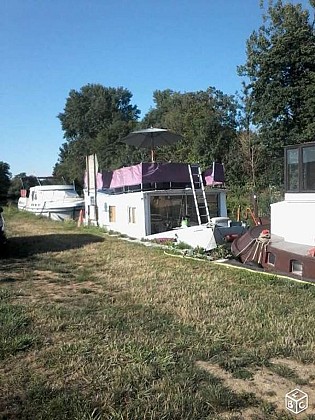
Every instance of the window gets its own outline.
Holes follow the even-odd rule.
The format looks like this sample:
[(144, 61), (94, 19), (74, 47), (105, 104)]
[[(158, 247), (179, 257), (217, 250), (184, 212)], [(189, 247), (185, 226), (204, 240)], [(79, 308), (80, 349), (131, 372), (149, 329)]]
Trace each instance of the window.
[(311, 146), (313, 147), (304, 147), (302, 150), (302, 186), (303, 190), (315, 190), (315, 146)]
[(275, 255), (273, 253), (269, 252), (267, 254), (267, 262), (269, 265), (273, 265), (274, 267), (275, 263)]
[(128, 222), (131, 223), (136, 223), (136, 208), (134, 207), (128, 207)]
[[(190, 224), (193, 225), (198, 225), (198, 219), (194, 199), (191, 191), (185, 194), (171, 195), (163, 195), (165, 194), (151, 196), (150, 201), (151, 227), (151, 234), (163, 232), (182, 225), (181, 222), (185, 216), (189, 216)], [(216, 192), (207, 193), (206, 194), (210, 217), (216, 217), (220, 215), (219, 200), (219, 194)]]
[(207, 199), (210, 216), (211, 217), (216, 217), (220, 216), (219, 196), (219, 194), (217, 193), (212, 193), (214, 192), (210, 193), (207, 193), (206, 196)]
[(116, 222), (116, 206), (109, 206), (109, 222)]
[(187, 197), (179, 195), (175, 196), (161, 195), (154, 195), (156, 196), (151, 196), (150, 201), (151, 225), (151, 232), (152, 234), (166, 231), (178, 226), (180, 226), (181, 221), (181, 217), (188, 213), (191, 217), (191, 212), (190, 205), (187, 201)]
[(315, 192), (315, 142), (312, 143), (306, 143), (296, 146), (290, 146), (286, 148), (285, 155), (285, 171), (286, 192)]
[(298, 149), (290, 149), (288, 150), (287, 151), (287, 182), (288, 190), (290, 191), (294, 191), (298, 190), (299, 186), (299, 175), (298, 154)]
[(290, 262), (291, 264), (290, 271), (294, 274), (301, 276), (302, 276), (302, 263), (300, 261), (296, 260), (291, 260)]

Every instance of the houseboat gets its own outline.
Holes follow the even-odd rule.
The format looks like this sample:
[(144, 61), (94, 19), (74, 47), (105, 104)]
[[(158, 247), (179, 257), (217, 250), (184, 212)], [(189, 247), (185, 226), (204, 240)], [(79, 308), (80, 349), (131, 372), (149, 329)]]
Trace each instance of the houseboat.
[(192, 165), (181, 163), (143, 163), (110, 171), (97, 172), (97, 157), (92, 155), (87, 158), (87, 167), (84, 193), (85, 197), (85, 223), (97, 225), (111, 231), (119, 232), (133, 238), (161, 241), (170, 240), (186, 243), (192, 247), (201, 247), (206, 250), (210, 250), (234, 235), (238, 235), (244, 232), (244, 227), (239, 223), (233, 222), (227, 217), (226, 196), (226, 190), (223, 186), (224, 181), (223, 164), (214, 163), (211, 168), (203, 173), (198, 165)]
[(24, 210), (59, 221), (74, 219), (78, 218), (81, 210), (84, 211), (84, 199), (79, 196), (75, 189), (74, 185), (66, 184), (58, 184), (56, 180), (51, 177), (37, 178), (37, 180), (39, 185), (33, 186), (28, 189), (21, 189), (21, 196), (18, 201), (18, 210)]
[(315, 163), (315, 141), (286, 147), (284, 152), (285, 172), (285, 196), (283, 201), (271, 205), (271, 218), (270, 225), (257, 226), (251, 229), (242, 237), (235, 240), (232, 245), (232, 251), (234, 255), (240, 258), (242, 262), (254, 262), (259, 264), (266, 270), (292, 275), (304, 280), (310, 280), (315, 281)]

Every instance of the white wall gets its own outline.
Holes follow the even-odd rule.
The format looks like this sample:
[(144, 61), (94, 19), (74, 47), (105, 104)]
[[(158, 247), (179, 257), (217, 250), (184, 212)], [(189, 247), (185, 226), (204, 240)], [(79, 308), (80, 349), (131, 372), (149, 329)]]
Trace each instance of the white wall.
[(315, 194), (295, 194), (285, 194), (285, 201), (277, 203), (271, 204), (271, 233), (283, 237), (285, 241), (312, 246), (315, 246)]
[[(98, 215), (99, 226), (107, 228), (107, 229), (123, 233), (131, 237), (139, 238), (140, 239), (146, 236), (145, 225), (145, 210), (143, 192), (137, 192), (124, 194), (110, 195), (100, 192), (97, 195)], [(116, 206), (116, 222), (109, 222), (109, 206)], [(135, 208), (135, 223), (129, 223), (129, 207)]]

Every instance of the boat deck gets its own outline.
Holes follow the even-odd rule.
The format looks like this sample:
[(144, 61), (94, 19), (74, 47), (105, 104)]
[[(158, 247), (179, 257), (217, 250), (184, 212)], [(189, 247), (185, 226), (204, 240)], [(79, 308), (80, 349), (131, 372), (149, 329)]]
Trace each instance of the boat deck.
[(291, 253), (302, 256), (308, 256), (308, 252), (312, 247), (309, 245), (304, 245), (285, 241), (282, 237), (272, 234), (271, 239), (268, 246), (272, 246), (274, 248)]
[(267, 254), (265, 258), (265, 262), (264, 266), (269, 269), (275, 269), (278, 271), (286, 273), (299, 275), (301, 279), (315, 281), (315, 258), (308, 253), (312, 246), (294, 243), (283, 240), (283, 238), (273, 235), (266, 249)]

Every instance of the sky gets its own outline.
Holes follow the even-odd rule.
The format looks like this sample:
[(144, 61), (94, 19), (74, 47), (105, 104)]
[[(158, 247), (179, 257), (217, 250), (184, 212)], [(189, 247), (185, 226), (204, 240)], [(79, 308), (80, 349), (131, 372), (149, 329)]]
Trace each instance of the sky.
[[(254, 30), (261, 26), (263, 12), (257, 0), (0, 0), (0, 114), (1, 118), (0, 139), (0, 161), (8, 163), (13, 176), (25, 171), (26, 175), (50, 176), (58, 159), (59, 149), (65, 141), (58, 114), (63, 112), (70, 89), (80, 90), (86, 84), (99, 83), (106, 87), (124, 87), (132, 93), (132, 103), (141, 110), (141, 119), (153, 105), (153, 91), (168, 89), (181, 93), (205, 90), (211, 86), (231, 95), (241, 90), (242, 78), (237, 75), (237, 66), (246, 63), (246, 41)], [(303, 7), (307, 7), (309, 0), (302, 0)]]

